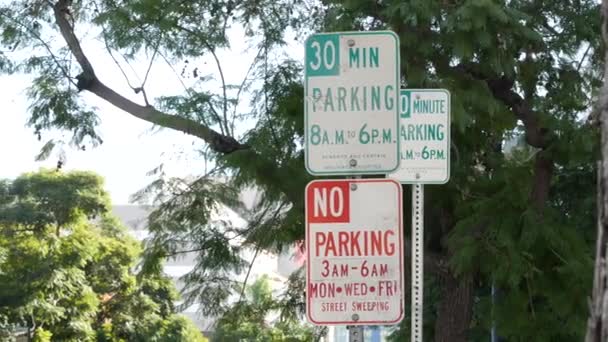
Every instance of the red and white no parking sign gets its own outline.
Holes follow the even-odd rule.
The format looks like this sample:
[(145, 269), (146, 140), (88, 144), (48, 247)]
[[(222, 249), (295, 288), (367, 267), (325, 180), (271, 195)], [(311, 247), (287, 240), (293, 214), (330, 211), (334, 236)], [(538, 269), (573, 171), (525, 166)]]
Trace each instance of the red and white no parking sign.
[(310, 182), (306, 189), (307, 304), (307, 317), (311, 323), (321, 325), (381, 325), (396, 324), (403, 319), (404, 279), (402, 196), (401, 184), (389, 179), (349, 179), (345, 180), (318, 180)]

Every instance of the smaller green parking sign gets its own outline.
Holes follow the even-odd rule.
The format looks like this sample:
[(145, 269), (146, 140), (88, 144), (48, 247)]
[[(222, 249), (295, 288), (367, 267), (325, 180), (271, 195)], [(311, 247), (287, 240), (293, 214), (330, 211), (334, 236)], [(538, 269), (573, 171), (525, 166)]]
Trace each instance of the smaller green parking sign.
[(401, 160), (400, 168), (388, 176), (403, 183), (412, 184), (443, 184), (449, 182), (450, 174), (450, 93), (444, 89), (402, 89), (400, 93), (400, 117), (399, 140), (401, 145), (400, 156)]

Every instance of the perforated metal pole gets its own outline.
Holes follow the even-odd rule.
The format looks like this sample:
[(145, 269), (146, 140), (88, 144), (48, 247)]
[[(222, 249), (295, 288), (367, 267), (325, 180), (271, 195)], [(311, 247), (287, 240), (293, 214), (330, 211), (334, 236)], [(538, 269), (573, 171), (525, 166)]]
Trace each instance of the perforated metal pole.
[(423, 342), (423, 331), (422, 327), (423, 319), (423, 259), (424, 255), (423, 250), (423, 244), (424, 238), (423, 234), (424, 198), (424, 189), (422, 184), (414, 184), (412, 187), (412, 266), (411, 311), (411, 342)]
[[(496, 292), (494, 284), (494, 280), (492, 283), (491, 290), (491, 299), (492, 309), (492, 313), (494, 312), (495, 300)], [(496, 333), (496, 328), (494, 320), (492, 323), (491, 332), (491, 342), (498, 342), (497, 336)]]
[(364, 326), (348, 326), (349, 334), (349, 342), (364, 342)]

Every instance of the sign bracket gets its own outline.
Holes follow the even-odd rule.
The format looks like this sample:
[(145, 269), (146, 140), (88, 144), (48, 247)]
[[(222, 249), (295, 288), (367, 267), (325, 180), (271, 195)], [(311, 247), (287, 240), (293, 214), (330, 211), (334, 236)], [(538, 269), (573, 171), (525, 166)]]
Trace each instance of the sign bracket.
[[(349, 337), (348, 342), (364, 342), (364, 326), (360, 326), (350, 325), (347, 328), (349, 332)], [(347, 179), (362, 179), (361, 175), (354, 175), (352, 176), (348, 176)]]
[(423, 276), (424, 238), (423, 226), (424, 218), (424, 186), (421, 184), (413, 184), (412, 189), (412, 266), (411, 313), (411, 342), (423, 342), (423, 294), (424, 280)]
[(364, 342), (364, 326), (346, 326), (349, 331), (349, 342)]

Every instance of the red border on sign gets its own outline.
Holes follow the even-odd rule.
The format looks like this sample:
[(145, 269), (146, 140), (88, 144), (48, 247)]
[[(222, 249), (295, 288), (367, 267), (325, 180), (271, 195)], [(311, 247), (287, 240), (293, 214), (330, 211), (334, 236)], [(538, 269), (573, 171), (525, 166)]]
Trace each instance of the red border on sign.
[[(318, 325), (386, 325), (399, 323), (404, 318), (404, 299), (405, 301), (404, 281), (403, 250), (404, 252), (403, 226), (403, 210), (399, 215), (399, 240), (399, 254), (400, 280), (402, 295), (402, 299), (400, 302), (400, 315), (395, 320), (389, 321), (317, 321), (312, 318), (310, 311), (311, 303), (309, 294), (310, 284), (310, 257), (309, 234), (309, 227), (310, 223), (308, 219), (308, 215), (305, 215), (305, 228), (306, 258), (306, 316), (309, 322)], [(398, 188), (398, 207), (402, 209), (402, 187), (400, 183), (392, 179), (386, 178), (379, 179), (353, 179), (337, 180), (333, 179), (329, 180), (314, 180), (308, 183), (304, 192), (308, 195), (308, 188), (314, 183), (337, 182), (345, 182), (350, 188), (350, 183), (378, 183), (387, 182), (392, 183)], [(308, 201), (305, 199), (305, 213), (308, 213)]]

